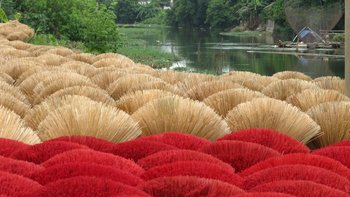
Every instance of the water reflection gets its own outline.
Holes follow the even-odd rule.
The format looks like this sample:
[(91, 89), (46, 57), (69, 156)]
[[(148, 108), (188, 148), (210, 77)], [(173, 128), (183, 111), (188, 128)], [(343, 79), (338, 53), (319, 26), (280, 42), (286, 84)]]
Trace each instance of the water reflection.
[[(269, 35), (263, 34), (256, 36), (239, 36), (235, 37), (221, 36), (219, 32), (191, 31), (182, 30), (162, 29), (160, 33), (155, 33), (154, 36), (148, 36), (146, 39), (149, 45), (159, 47), (163, 50), (177, 55), (185, 59), (171, 66), (172, 69), (219, 74), (235, 70), (248, 71), (256, 72), (265, 75), (271, 75), (277, 72), (286, 70), (301, 71), (313, 77), (329, 75), (334, 75), (344, 77), (344, 49), (330, 50), (315, 50), (299, 51), (296, 53), (295, 49), (282, 49), (273, 47), (278, 39), (290, 40), (294, 35)], [(315, 54), (319, 54), (319, 56), (310, 56), (310, 53)], [(321, 54), (328, 54), (331, 56), (321, 56)]]

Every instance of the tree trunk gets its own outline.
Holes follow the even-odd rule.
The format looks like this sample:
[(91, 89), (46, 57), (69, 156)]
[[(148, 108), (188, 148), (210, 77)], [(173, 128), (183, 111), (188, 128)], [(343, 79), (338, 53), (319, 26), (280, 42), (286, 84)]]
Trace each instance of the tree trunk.
[(345, 0), (345, 81), (346, 91), (346, 95), (350, 97), (350, 0)]

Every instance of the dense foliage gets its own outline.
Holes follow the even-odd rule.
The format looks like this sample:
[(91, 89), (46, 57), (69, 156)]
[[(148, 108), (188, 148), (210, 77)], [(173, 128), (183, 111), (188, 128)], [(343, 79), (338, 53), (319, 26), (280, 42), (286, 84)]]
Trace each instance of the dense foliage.
[[(177, 0), (171, 10), (168, 11), (169, 24), (177, 26), (207, 27), (220, 28), (226, 28), (240, 26), (246, 29), (252, 30), (257, 28), (263, 24), (268, 20), (274, 20), (279, 25), (284, 27), (288, 26), (284, 10), (285, 0), (194, 0), (190, 1), (182, 0)], [(341, 0), (313, 0), (309, 1), (299, 0), (290, 0), (287, 2), (295, 6), (301, 7), (316, 6), (327, 6), (335, 3), (344, 2)]]
[(170, 6), (170, 1), (164, 0), (153, 0), (149, 3), (137, 0), (23, 0), (19, 1), (15, 0), (0, 0), (0, 20), (5, 21), (8, 19), (20, 19), (20, 21), (34, 28), (39, 38), (34, 41), (39, 43), (53, 37), (59, 40), (67, 40), (78, 43), (83, 43), (88, 50), (94, 52), (99, 52), (116, 51), (122, 43), (121, 37), (118, 33), (115, 23), (125, 23), (127, 24), (144, 21), (145, 23), (160, 24), (165, 24), (166, 14), (164, 10), (164, 6)]
[[(20, 1), (12, 0), (0, 0), (0, 7), (5, 10), (7, 15), (12, 17), (18, 12), (22, 13), (23, 22), (27, 23), (40, 31), (53, 34), (56, 36), (66, 36), (70, 39), (77, 40), (77, 37), (85, 42), (91, 35), (84, 35), (85, 39), (79, 34), (85, 33), (88, 28), (97, 30), (105, 29), (95, 34), (101, 35), (100, 42), (110, 39), (109, 37), (117, 37), (115, 29), (107, 27), (115, 21), (122, 24), (131, 24), (137, 22), (159, 24), (165, 24), (173, 26), (187, 27), (216, 28), (230, 28), (238, 26), (248, 29), (253, 30), (266, 23), (267, 20), (273, 20), (279, 25), (284, 27), (288, 26), (284, 10), (285, 2), (290, 6), (304, 7), (307, 6), (326, 6), (338, 2), (343, 3), (343, 0), (310, 0), (306, 5), (304, 0), (176, 0), (172, 6), (170, 0), (73, 0), (69, 1), (51, 0), (24, 0)], [(86, 27), (86, 22), (92, 22), (91, 27)], [(62, 33), (64, 29), (70, 31)], [(106, 32), (111, 35), (106, 37)], [(96, 40), (94, 34), (92, 40)], [(101, 23), (95, 21), (106, 21)], [(79, 28), (85, 29), (81, 32)], [(80, 31), (77, 35), (75, 31)]]
[(223, 29), (234, 28), (237, 30), (254, 30), (260, 27), (263, 27), (267, 20), (274, 20), (279, 27), (288, 28), (284, 8), (287, 2), (289, 6), (305, 7), (306, 6), (326, 6), (335, 2), (341, 2), (344, 0), (310, 0), (306, 5), (304, 0), (176, 0), (172, 6), (169, 0), (20, 0), (0, 0), (0, 20), (5, 21), (8, 19), (18, 19), (34, 28), (38, 34), (46, 34), (62, 40), (67, 40), (79, 43), (83, 43), (88, 50), (97, 52), (116, 51), (121, 44), (121, 35), (117, 32), (116, 23), (123, 24), (131, 24), (136, 23), (168, 25), (178, 27), (193, 28), (219, 28)]
[(11, 17), (12, 18), (16, 13), (15, 8), (15, 4), (16, 6), (15, 0), (0, 0), (0, 7), (3, 12), (5, 12), (0, 16), (4, 16), (4, 13), (6, 17), (5, 18)]
[(201, 0), (193, 1), (177, 0), (169, 14), (173, 15), (171, 23), (176, 25), (183, 26), (206, 27), (216, 27), (225, 28), (234, 26), (243, 25), (250, 29), (254, 29), (260, 24), (261, 16), (267, 6), (273, 6), (278, 0)]
[(116, 18), (114, 13), (108, 9), (106, 5), (101, 3), (97, 3), (95, 0), (72, 0), (68, 1), (54, 0), (25, 0), (18, 4), (18, 9), (22, 14), (21, 22), (28, 24), (40, 33), (49, 33), (59, 38), (67, 38), (72, 41), (80, 41), (86, 44), (86, 47), (93, 51), (98, 51), (102, 52), (115, 50), (117, 48), (119, 41), (119, 37), (115, 25)]
[(125, 24), (132, 23), (136, 22), (137, 16), (138, 4), (138, 0), (121, 0), (123, 1), (118, 1), (118, 3), (116, 7), (115, 12), (117, 16), (119, 24), (120, 23)]

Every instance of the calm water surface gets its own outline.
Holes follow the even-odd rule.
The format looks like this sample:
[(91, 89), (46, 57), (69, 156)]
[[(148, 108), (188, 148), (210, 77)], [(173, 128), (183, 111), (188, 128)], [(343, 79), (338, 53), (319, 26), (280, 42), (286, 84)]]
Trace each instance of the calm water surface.
[(223, 36), (216, 32), (202, 31), (196, 30), (190, 31), (169, 29), (165, 28), (156, 33), (147, 34), (142, 39), (146, 40), (148, 45), (161, 48), (162, 50), (170, 52), (181, 57), (184, 60), (174, 63), (171, 68), (177, 70), (183, 70), (197, 72), (203, 72), (215, 74), (220, 74), (231, 71), (250, 71), (265, 75), (271, 75), (277, 72), (287, 70), (300, 71), (314, 78), (327, 75), (334, 75), (344, 77), (344, 49), (330, 50), (321, 49), (302, 51), (298, 53), (289, 49), (281, 49), (274, 46), (279, 39), (286, 41), (292, 40), (293, 35), (263, 35), (263, 34), (252, 36)]

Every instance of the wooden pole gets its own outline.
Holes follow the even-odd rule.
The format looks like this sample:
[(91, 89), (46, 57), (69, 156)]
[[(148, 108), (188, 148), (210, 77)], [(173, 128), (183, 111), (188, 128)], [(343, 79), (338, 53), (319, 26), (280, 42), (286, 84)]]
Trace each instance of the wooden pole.
[(350, 97), (350, 0), (345, 0), (345, 81), (346, 91), (346, 95)]

